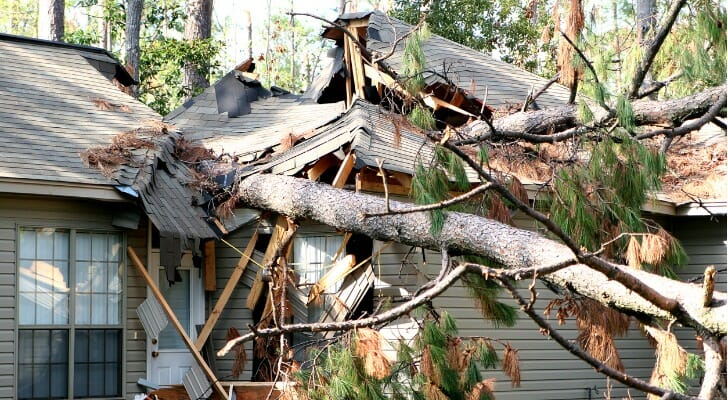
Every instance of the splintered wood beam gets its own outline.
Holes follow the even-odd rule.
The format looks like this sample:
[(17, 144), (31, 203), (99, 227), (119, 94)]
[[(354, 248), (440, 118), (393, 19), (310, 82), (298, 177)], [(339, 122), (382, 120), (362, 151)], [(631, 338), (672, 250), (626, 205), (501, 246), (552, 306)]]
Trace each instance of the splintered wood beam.
[(127, 251), (133, 263), (164, 311), (168, 319), (177, 331), (193, 357), (202, 369), (206, 377), (211, 382), (213, 390), (223, 399), (228, 400), (227, 393), (220, 383), (218, 379), (205, 361), (195, 345), (191, 340), (186, 331), (176, 316), (152, 278), (132, 247), (128, 245)]
[[(363, 191), (368, 192), (384, 193), (384, 185), (382, 179), (376, 173), (365, 170), (356, 174), (356, 191), (359, 192)], [(388, 193), (390, 194), (407, 196), (410, 192), (410, 187), (399, 184), (394, 184), (389, 181), (387, 185)]]
[(209, 292), (213, 292), (217, 290), (216, 284), (215, 241), (213, 240), (207, 240), (204, 244), (204, 276), (203, 274), (204, 282), (204, 289)]
[(347, 23), (347, 27), (354, 28), (364, 27), (368, 27), (368, 18), (362, 18), (358, 19), (351, 20)]
[(365, 98), (364, 87), (365, 89), (365, 75), (363, 67), (363, 58), (361, 54), (358, 29), (350, 25), (347, 29), (356, 40), (354, 40), (348, 35), (345, 36), (345, 40), (347, 40), (349, 44), (350, 53), (350, 58), (352, 66), (352, 72), (355, 92), (359, 98)]
[(347, 76), (345, 81), (346, 95), (346, 105), (348, 109), (352, 104), (352, 81), (353, 77), (352, 70), (351, 54), (352, 50), (352, 46), (348, 37), (348, 35), (344, 35), (344, 59), (348, 76)]
[(329, 154), (318, 160), (312, 167), (308, 169), (307, 174), (308, 178), (313, 181), (318, 181), (321, 176), (330, 168), (336, 165), (340, 162), (336, 156)]
[[(387, 74), (372, 67), (364, 64), (365, 75), (370, 78), (373, 82), (384, 85), (394, 90), (407, 97), (411, 96), (396, 80)], [(478, 118), (473, 114), (451, 103), (437, 97), (433, 94), (429, 94), (421, 91), (418, 95), (419, 95), (427, 105), (435, 110), (442, 108), (446, 108), (448, 109), (469, 117)], [(456, 94), (453, 100), (457, 99), (462, 104), (463, 98), (458, 98)]]
[(336, 188), (343, 188), (354, 166), (356, 158), (354, 151), (350, 151), (347, 155), (342, 162), (340, 167), (331, 185)]
[[(285, 216), (279, 215), (273, 234), (272, 234), (264, 255), (262, 265), (264, 266), (270, 263), (275, 256), (276, 250), (284, 236), (288, 226)], [(263, 268), (259, 268), (255, 281), (249, 293), (246, 303), (247, 309), (254, 310), (263, 294), (265, 285), (262, 279)]]
[(460, 108), (431, 94), (424, 94), (420, 93), (425, 103), (426, 104), (435, 110), (437, 110), (441, 108), (445, 108), (456, 112), (470, 117), (477, 118), (475, 115)]
[(198, 336), (194, 346), (200, 351), (213, 330), (221, 314), (245, 270), (253, 254), (258, 237), (258, 231), (256, 228), (245, 249), (228, 280), (224, 288)]

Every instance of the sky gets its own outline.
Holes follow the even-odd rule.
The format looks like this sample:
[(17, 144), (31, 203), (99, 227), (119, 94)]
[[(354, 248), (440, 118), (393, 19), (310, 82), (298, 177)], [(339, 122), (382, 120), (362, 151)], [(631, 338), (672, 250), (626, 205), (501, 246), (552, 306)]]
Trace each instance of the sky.
[[(253, 54), (259, 54), (265, 52), (265, 40), (261, 34), (264, 26), (268, 5), (271, 9), (271, 14), (283, 14), (290, 11), (313, 14), (333, 21), (337, 15), (338, 0), (214, 0), (213, 17), (214, 22), (224, 27), (225, 21), (229, 19), (229, 31), (224, 33), (226, 45), (225, 50), (226, 55), (223, 60), (223, 70), (230, 69), (247, 58), (247, 37), (245, 15), (245, 11), (249, 9), (253, 22)], [(310, 27), (315, 34), (321, 31), (322, 22), (306, 17), (298, 17), (300, 21)], [(360, 11), (372, 9), (370, 2), (365, 0), (355, 0), (355, 7)]]

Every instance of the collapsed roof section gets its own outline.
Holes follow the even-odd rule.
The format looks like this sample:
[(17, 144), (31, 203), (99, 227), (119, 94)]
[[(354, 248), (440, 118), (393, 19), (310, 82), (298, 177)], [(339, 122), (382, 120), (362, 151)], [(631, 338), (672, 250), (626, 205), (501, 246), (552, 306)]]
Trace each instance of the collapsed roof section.
[[(484, 99), (489, 107), (500, 108), (522, 104), (528, 94), (547, 85), (547, 80), (507, 63), (494, 59), (489, 55), (466, 47), (436, 35), (432, 35), (422, 42), (422, 50), (426, 57), (426, 65), (424, 69), (425, 87), (422, 97), (436, 111), (442, 107), (468, 117), (481, 117)], [(381, 97), (381, 84), (388, 85), (403, 74), (405, 39), (414, 27), (378, 11), (344, 14), (336, 21), (340, 26), (327, 28), (321, 36), (334, 40), (343, 51), (331, 52), (332, 62), (304, 96), (319, 101), (325, 101), (332, 96), (330, 92), (332, 87), (341, 87), (340, 76), (352, 75), (353, 87), (346, 90), (351, 93), (356, 93), (358, 97), (372, 100), (376, 91)], [(551, 85), (532, 106), (550, 107), (564, 104), (569, 97), (568, 89), (560, 85)], [(382, 74), (382, 70), (386, 70), (389, 74)], [(375, 87), (377, 91), (368, 90)]]

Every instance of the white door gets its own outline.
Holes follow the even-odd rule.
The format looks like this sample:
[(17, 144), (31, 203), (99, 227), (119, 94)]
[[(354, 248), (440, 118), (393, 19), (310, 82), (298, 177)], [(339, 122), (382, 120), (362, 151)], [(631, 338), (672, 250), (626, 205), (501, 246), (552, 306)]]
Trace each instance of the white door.
[[(170, 286), (166, 278), (166, 272), (164, 268), (159, 266), (159, 250), (153, 250), (152, 255), (150, 273), (155, 280), (161, 292), (192, 340), (196, 340), (196, 333), (195, 324), (202, 324), (204, 299), (199, 269), (192, 267), (192, 256), (186, 253), (182, 260), (182, 266), (178, 270), (182, 278), (182, 282), (177, 282)], [(181, 384), (184, 376), (191, 367), (195, 361), (180, 336), (170, 322), (156, 340), (149, 338), (147, 343), (149, 380), (154, 383), (162, 385)]]

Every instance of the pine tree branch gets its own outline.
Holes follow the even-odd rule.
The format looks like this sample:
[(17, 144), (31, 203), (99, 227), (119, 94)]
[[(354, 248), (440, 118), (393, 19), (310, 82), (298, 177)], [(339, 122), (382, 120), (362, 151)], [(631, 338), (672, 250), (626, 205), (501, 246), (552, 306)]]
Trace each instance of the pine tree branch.
[[(542, 267), (577, 260), (572, 249), (559, 242), (529, 231), (516, 228), (474, 215), (455, 212), (446, 212), (442, 230), (437, 237), (431, 234), (429, 212), (361, 219), (361, 213), (380, 212), (384, 207), (381, 197), (348, 191), (294, 177), (267, 174), (249, 176), (239, 181), (237, 193), (243, 205), (319, 222), (340, 230), (362, 234), (377, 240), (398, 242), (407, 245), (436, 250), (446, 246), (452, 255), (468, 254), (477, 255), (509, 268)], [(728, 315), (728, 305), (725, 293), (715, 292), (716, 304), (708, 309), (702, 306), (702, 289), (647, 272), (607, 263), (594, 265), (599, 258), (585, 254), (583, 259), (591, 265), (577, 264), (554, 273), (539, 276), (542, 281), (568, 289), (618, 310), (648, 318), (676, 319), (683, 325), (717, 334), (726, 334)], [(407, 208), (404, 203), (392, 201), (392, 208)], [(649, 297), (656, 292), (660, 297)]]
[(361, 217), (365, 218), (378, 217), (389, 215), (404, 214), (442, 209), (457, 204), (475, 196), (488, 190), (493, 186), (490, 184), (483, 184), (461, 195), (436, 203), (427, 205), (411, 207), (400, 210), (388, 210), (384, 212), (376, 213), (363, 213)]
[(528, 302), (521, 296), (511, 282), (509, 278), (494, 276), (508, 291), (521, 308), (535, 323), (553, 339), (566, 350), (584, 361), (596, 369), (596, 371), (620, 382), (628, 386), (644, 392), (662, 396), (669, 395), (671, 399), (686, 400), (697, 400), (697, 398), (680, 394), (652, 385), (645, 381), (614, 369), (597, 359), (579, 347), (572, 341), (570, 341), (563, 336), (542, 317), (530, 307)]
[(632, 85), (628, 93), (630, 99), (639, 98), (639, 94), (640, 88), (655, 58), (678, 16), (683, 6), (686, 4), (687, 0), (675, 0), (672, 4), (658, 31), (653, 40), (647, 48), (641, 61), (638, 66), (632, 81)]
[(695, 120), (675, 128), (659, 129), (636, 136), (636, 139), (640, 140), (663, 135), (668, 138), (672, 138), (684, 135), (688, 133), (699, 129), (716, 118), (724, 107), (726, 107), (727, 101), (726, 91), (723, 91), (720, 95), (718, 99), (703, 116)]

